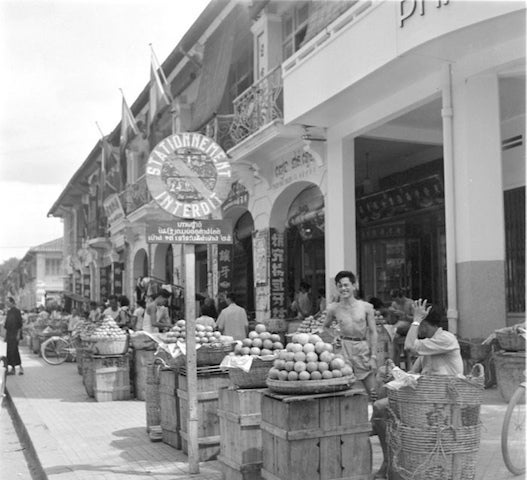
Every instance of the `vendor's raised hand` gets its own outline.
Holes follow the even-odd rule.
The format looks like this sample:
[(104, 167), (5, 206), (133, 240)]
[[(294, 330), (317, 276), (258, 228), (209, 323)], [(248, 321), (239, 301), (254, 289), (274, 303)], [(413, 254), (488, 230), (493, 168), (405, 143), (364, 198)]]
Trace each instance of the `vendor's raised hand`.
[(420, 323), (428, 314), (433, 306), (427, 306), (427, 300), (417, 299), (419, 300), (414, 301), (414, 304), (413, 321)]

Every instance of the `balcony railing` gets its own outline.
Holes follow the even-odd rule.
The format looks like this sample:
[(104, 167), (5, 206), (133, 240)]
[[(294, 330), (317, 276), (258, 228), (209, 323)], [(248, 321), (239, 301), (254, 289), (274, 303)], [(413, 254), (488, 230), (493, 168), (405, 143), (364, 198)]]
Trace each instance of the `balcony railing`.
[(229, 132), (234, 144), (239, 143), (246, 138), (274, 120), (283, 118), (283, 97), (282, 93), (283, 87), (281, 66), (278, 66), (261, 79), (246, 90), (233, 101), (234, 109), (234, 117)]
[(149, 203), (152, 199), (147, 186), (145, 175), (138, 179), (135, 183), (130, 185), (119, 195), (123, 209), (126, 215), (128, 215), (143, 206)]
[(211, 138), (222, 147), (225, 151), (228, 150), (234, 146), (234, 142), (230, 134), (230, 128), (235, 116), (231, 114), (229, 115), (216, 115), (208, 122), (199, 129), (200, 133)]

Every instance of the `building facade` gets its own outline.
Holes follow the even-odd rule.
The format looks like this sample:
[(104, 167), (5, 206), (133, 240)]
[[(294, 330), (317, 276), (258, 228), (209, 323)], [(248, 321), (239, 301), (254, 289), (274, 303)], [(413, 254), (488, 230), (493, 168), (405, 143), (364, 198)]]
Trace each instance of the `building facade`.
[(39, 306), (44, 306), (49, 302), (61, 303), (63, 296), (63, 239), (59, 238), (31, 248), (28, 251), (20, 261), (15, 269), (9, 273), (5, 280), (6, 286), (5, 290), (9, 292), (15, 300), (18, 308), (29, 311)]
[(386, 302), (395, 288), (414, 298), (428, 298), (443, 309), (449, 329), (466, 337), (482, 336), (501, 326), (525, 320), (525, 6), (523, 2), (419, 1), (356, 2), (212, 1), (157, 71), (166, 90), (159, 92), (152, 80), (131, 106), (136, 128), (123, 121), (95, 147), (49, 212), (64, 219), (67, 290), (98, 300), (112, 293), (135, 297), (139, 280), (144, 276), (172, 286), (174, 314), (182, 315), (185, 284), (183, 246), (147, 243), (146, 233), (149, 223), (175, 220), (152, 199), (146, 183), (145, 166), (153, 146), (175, 132), (200, 132), (216, 140), (229, 155), (233, 174), (229, 198), (209, 218), (228, 219), (234, 224), (234, 245), (196, 246), (196, 291), (216, 299), (232, 289), (255, 319), (288, 317), (291, 298), (301, 280), (310, 283), (314, 297), (323, 288), (330, 300), (334, 292), (332, 279), (341, 268), (356, 271), (363, 298), (377, 297)]

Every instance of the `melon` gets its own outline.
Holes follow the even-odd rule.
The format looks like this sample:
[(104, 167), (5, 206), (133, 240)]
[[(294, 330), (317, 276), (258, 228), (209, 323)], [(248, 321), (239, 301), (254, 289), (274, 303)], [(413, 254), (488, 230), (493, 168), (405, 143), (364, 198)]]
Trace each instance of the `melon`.
[(313, 372), (318, 370), (318, 362), (308, 362), (306, 365), (306, 370), (309, 372)]
[(294, 360), (297, 362), (305, 362), (306, 358), (306, 354), (304, 352), (300, 351), (294, 353)]
[(302, 361), (298, 361), (294, 363), (294, 370), (297, 372), (305, 371), (306, 369), (306, 364)]
[(322, 372), (329, 370), (329, 366), (328, 363), (321, 361), (319, 362), (318, 363), (318, 369), (321, 373)]
[(284, 367), (287, 372), (292, 371), (294, 368), (295, 361), (286, 361)]
[(266, 332), (266, 326), (263, 324), (256, 324), (255, 327), (255, 332), (260, 333)]
[(278, 374), (278, 379), (282, 381), (286, 381), (288, 378), (288, 372), (285, 370), (280, 370)]
[(316, 371), (311, 372), (310, 376), (311, 378), (311, 380), (318, 380), (322, 379), (322, 373), (320, 371), (316, 370)]
[(325, 379), (329, 379), (333, 378), (333, 375), (331, 371), (327, 370), (326, 370), (322, 372), (322, 378)]
[(271, 368), (268, 373), (268, 378), (273, 379), (278, 379), (279, 377), (279, 370), (276, 368)]
[(311, 376), (309, 372), (305, 371), (302, 371), (298, 373), (298, 380), (303, 381), (312, 379), (311, 378)]
[(297, 381), (298, 379), (298, 373), (295, 371), (289, 371), (288, 374), (288, 381)]

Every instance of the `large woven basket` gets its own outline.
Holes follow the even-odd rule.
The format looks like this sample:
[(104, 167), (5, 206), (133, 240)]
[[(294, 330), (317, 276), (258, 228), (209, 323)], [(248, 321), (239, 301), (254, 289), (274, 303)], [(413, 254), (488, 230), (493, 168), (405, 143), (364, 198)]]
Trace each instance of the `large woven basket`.
[(454, 376), (440, 375), (424, 375), (420, 377), (416, 388), (404, 387), (398, 390), (387, 389), (387, 393), (390, 407), (397, 419), (406, 425), (413, 427), (434, 427), (450, 425), (454, 419), (465, 426), (472, 426), (479, 423), (479, 417), (484, 387), (484, 374), (476, 377), (460, 378)]
[(266, 387), (266, 381), (267, 375), (274, 362), (274, 359), (266, 360), (254, 357), (249, 372), (246, 372), (240, 368), (231, 367), (228, 372), (231, 383), (240, 388), (259, 388)]
[(271, 391), (281, 394), (296, 394), (298, 395), (307, 394), (328, 393), (341, 391), (350, 389), (354, 383), (356, 379), (354, 375), (335, 378), (319, 380), (285, 381), (270, 379), (266, 379), (266, 384)]
[(197, 366), (219, 365), (222, 361), (224, 357), (234, 350), (234, 346), (236, 342), (233, 342), (228, 344), (223, 344), (220, 346), (207, 345), (203, 345), (198, 349), (196, 351), (196, 360)]
[(476, 462), (479, 448), (481, 431), (481, 424), (464, 427), (455, 427), (451, 426), (443, 427), (421, 428), (410, 427), (396, 421), (389, 421), (387, 430), (390, 455), (390, 468), (399, 474), (399, 478), (418, 480), (474, 480), (476, 471)]
[(510, 327), (501, 329), (495, 330), (496, 337), (500, 346), (503, 350), (510, 351), (525, 351), (525, 339), (514, 329)]
[(482, 344), (484, 339), (480, 338), (467, 339), (463, 339), (459, 338), (458, 341), (460, 346), (460, 350), (461, 356), (465, 359), (469, 359), (477, 362), (486, 359), (491, 352), (491, 344)]
[(127, 336), (122, 339), (100, 339), (92, 343), (91, 352), (96, 355), (118, 355), (126, 353), (128, 349), (128, 338)]

